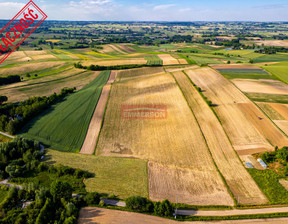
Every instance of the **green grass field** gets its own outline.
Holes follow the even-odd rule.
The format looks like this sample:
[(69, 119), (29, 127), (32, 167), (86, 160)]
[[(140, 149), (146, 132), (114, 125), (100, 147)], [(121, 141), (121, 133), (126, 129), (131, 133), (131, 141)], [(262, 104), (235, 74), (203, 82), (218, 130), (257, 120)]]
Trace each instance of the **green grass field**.
[(225, 77), (229, 79), (265, 79), (269, 79), (278, 80), (276, 79), (278, 78), (273, 75), (271, 75), (264, 70), (260, 69), (218, 69), (219, 72)]
[(266, 66), (264, 66), (262, 67), (271, 73), (276, 76), (281, 80), (287, 83), (288, 85), (288, 63), (286, 62), (282, 62), (282, 63)]
[(280, 184), (278, 180), (282, 177), (281, 176), (273, 171), (269, 170), (268, 170), (247, 169), (250, 174), (256, 182), (262, 191), (266, 196), (272, 204), (287, 204), (288, 202), (288, 193), (284, 187)]
[(193, 56), (189, 56), (189, 60), (190, 59), (194, 61), (198, 64), (200, 65), (203, 64), (224, 64), (224, 62), (217, 60), (216, 60), (209, 58), (203, 57)]
[(251, 100), (261, 102), (277, 103), (288, 104), (288, 95), (271, 94), (257, 93), (246, 93), (246, 97), (247, 95)]
[(277, 62), (288, 61), (288, 56), (286, 55), (278, 54), (274, 54), (276, 55), (267, 55), (261, 56), (257, 58), (254, 59), (254, 63), (258, 63), (273, 62)]
[(25, 137), (37, 140), (55, 149), (62, 151), (67, 151), (76, 152), (80, 150), (86, 135), (90, 121), (99, 98), (103, 87), (109, 79), (110, 71), (105, 71), (97, 76), (97, 78), (78, 92), (67, 97), (64, 101), (54, 105), (44, 113), (34, 119), (25, 126), (21, 134)]
[(163, 63), (162, 59), (161, 59), (156, 55), (153, 55), (149, 56), (145, 56), (145, 58), (147, 61), (147, 65), (163, 65)]
[(87, 192), (94, 192), (105, 193), (109, 195), (115, 194), (121, 198), (126, 198), (132, 196), (139, 196), (148, 197), (148, 180), (147, 161), (143, 160), (124, 158), (102, 157), (91, 155), (87, 155), (61, 152), (49, 149), (46, 155), (47, 162), (51, 164), (58, 163), (75, 168), (79, 168), (95, 174), (95, 176), (84, 181)]

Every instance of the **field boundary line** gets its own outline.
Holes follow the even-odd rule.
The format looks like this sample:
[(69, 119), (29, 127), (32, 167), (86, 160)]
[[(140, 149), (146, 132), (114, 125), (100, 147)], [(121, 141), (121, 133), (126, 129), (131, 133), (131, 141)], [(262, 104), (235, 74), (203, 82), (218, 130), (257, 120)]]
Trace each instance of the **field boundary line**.
[[(228, 192), (232, 199), (234, 203), (234, 206), (237, 205), (237, 201), (234, 196), (230, 189), (230, 188), (227, 183), (226, 180), (220, 171), (213, 157), (209, 147), (205, 136), (202, 130), (198, 120), (197, 119), (184, 94), (183, 91), (180, 86), (173, 74), (174, 73), (170, 73), (174, 79), (184, 98), (190, 110), (193, 115), (194, 119), (195, 119), (203, 137), (209, 153), (214, 165), (220, 176), (227, 189)], [(187, 74), (183, 72), (184, 76), (185, 75)], [(207, 103), (206, 100), (205, 102)]]
[[(106, 112), (110, 98), (111, 90), (112, 92), (113, 85), (118, 75), (118, 71), (114, 71), (116, 72), (116, 77), (114, 81), (109, 85), (111, 86), (109, 92), (107, 100), (104, 111), (101, 123), (99, 132), (96, 142), (94, 150), (92, 154), (93, 155), (97, 156), (96, 154), (96, 150), (98, 145), (99, 139), (102, 131), (105, 118)], [(111, 77), (112, 71), (109, 71), (111, 72), (110, 75)], [(110, 80), (106, 81), (109, 82), (109, 81)]]
[[(253, 104), (261, 111), (262, 111), (264, 115), (268, 118), (279, 131), (283, 133), (281, 134), (284, 134), (287, 139), (288, 137), (288, 135), (274, 123), (272, 119), (268, 116), (266, 112), (251, 99), (239, 88), (234, 83), (227, 79), (232, 85), (233, 85), (247, 97), (251, 102)], [(268, 142), (273, 146), (275, 147), (271, 142), (270, 140), (265, 137)], [(266, 103), (265, 101), (264, 103)]]

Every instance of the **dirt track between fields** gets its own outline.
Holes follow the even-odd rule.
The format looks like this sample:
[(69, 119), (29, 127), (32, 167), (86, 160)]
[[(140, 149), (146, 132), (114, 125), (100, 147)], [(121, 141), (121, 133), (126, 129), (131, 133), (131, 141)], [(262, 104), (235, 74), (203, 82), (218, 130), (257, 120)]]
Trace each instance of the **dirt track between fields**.
[(112, 71), (110, 75), (110, 77), (106, 85), (103, 87), (101, 95), (98, 102), (90, 123), (84, 142), (80, 151), (80, 153), (85, 154), (93, 154), (95, 149), (99, 133), (100, 133), (101, 126), (104, 114), (105, 109), (109, 95), (111, 87), (111, 85), (114, 81), (116, 79), (117, 73), (117, 72)]
[[(288, 218), (279, 218), (246, 220), (231, 220), (223, 221), (189, 222), (179, 222), (175, 220), (166, 219), (155, 216), (151, 216), (144, 214), (123, 211), (113, 210), (102, 208), (91, 207), (87, 207), (80, 210), (80, 216), (79, 214), (78, 224), (109, 224), (116, 223), (135, 224), (133, 223), (142, 224), (159, 224), (157, 223), (174, 224), (182, 223), (191, 224), (216, 224), (214, 223), (221, 224), (256, 224), (260, 223), (271, 224), (284, 224), (288, 223)], [(200, 211), (203, 212), (213, 212), (219, 214), (225, 213), (225, 211)], [(283, 208), (276, 208), (274, 209), (287, 210), (287, 207)], [(235, 212), (235, 210), (230, 210), (229, 212)], [(266, 209), (266, 213), (268, 210), (268, 214), (270, 209)], [(239, 210), (245, 212), (248, 210)]]

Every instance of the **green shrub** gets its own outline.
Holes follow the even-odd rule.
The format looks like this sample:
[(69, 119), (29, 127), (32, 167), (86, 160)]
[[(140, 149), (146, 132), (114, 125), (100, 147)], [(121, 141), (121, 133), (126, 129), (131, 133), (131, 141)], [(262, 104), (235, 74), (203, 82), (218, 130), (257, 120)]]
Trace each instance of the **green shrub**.
[(147, 212), (145, 213), (153, 212), (154, 206), (152, 202), (146, 198), (138, 196), (132, 196), (134, 197), (130, 197), (125, 200), (127, 208), (137, 212)]
[(98, 205), (100, 201), (100, 196), (99, 194), (95, 192), (92, 192), (87, 194), (85, 199), (87, 204), (90, 205)]
[(161, 202), (155, 202), (154, 205), (154, 213), (159, 216), (166, 217), (171, 217), (173, 214), (174, 213), (174, 209), (171, 203), (166, 199), (167, 200), (165, 200)]

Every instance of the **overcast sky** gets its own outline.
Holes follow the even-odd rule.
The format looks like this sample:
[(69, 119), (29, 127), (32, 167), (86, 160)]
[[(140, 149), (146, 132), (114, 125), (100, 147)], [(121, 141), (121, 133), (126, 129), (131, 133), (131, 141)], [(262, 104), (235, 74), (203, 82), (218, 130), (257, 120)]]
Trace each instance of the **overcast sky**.
[[(288, 21), (288, 0), (177, 0), (159, 0), (155, 1), (149, 0), (72, 0), (33, 0), (48, 16), (48, 20), (66, 20), (113, 21)], [(11, 19), (29, 0), (4, 1), (0, 0), (0, 19)]]

